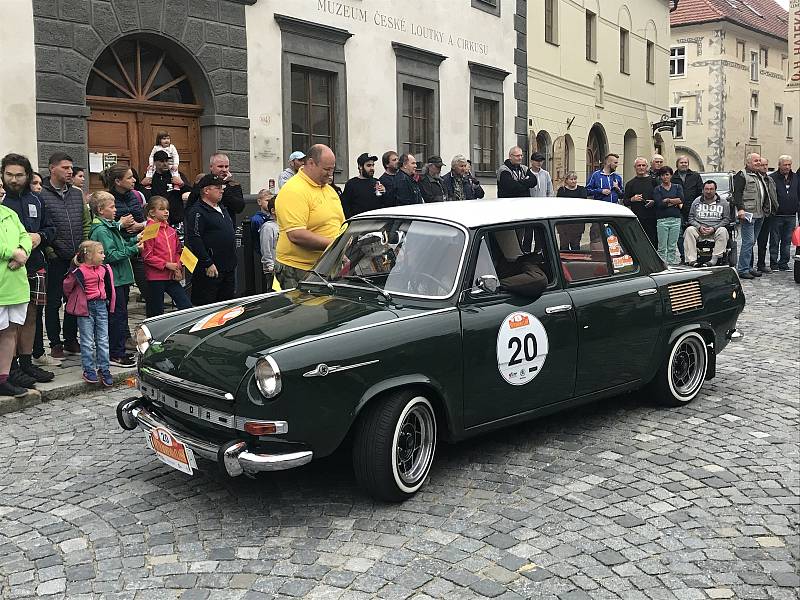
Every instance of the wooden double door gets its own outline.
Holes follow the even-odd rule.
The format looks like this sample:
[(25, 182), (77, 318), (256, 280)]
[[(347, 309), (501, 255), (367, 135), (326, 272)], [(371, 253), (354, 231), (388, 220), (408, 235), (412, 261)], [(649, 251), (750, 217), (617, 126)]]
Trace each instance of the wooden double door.
[[(144, 103), (138, 106), (133, 102), (119, 101), (111, 102), (107, 100), (94, 102), (90, 99), (91, 114), (88, 120), (88, 153), (116, 154), (118, 163), (131, 166), (138, 173), (140, 178), (144, 178), (148, 165), (148, 159), (155, 142), (156, 132), (167, 131), (180, 156), (179, 169), (192, 183), (197, 173), (204, 171), (201, 153), (199, 123), (199, 111), (180, 106), (157, 106), (163, 103)], [(90, 173), (89, 183), (90, 191), (104, 189), (98, 173)]]

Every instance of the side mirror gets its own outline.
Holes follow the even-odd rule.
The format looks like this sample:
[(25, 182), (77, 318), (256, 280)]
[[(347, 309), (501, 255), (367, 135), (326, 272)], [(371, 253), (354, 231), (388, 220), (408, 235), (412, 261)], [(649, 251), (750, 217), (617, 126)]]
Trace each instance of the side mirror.
[(483, 275), (478, 278), (476, 283), (477, 287), (481, 290), (486, 293), (496, 293), (500, 286), (498, 278), (494, 275)]

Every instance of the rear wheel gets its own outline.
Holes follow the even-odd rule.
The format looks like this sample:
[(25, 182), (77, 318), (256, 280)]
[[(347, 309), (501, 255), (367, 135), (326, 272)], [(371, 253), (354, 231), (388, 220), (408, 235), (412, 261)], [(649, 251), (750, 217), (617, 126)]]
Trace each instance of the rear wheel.
[(697, 396), (705, 379), (709, 364), (708, 355), (708, 347), (702, 335), (696, 331), (683, 333), (673, 344), (667, 358), (652, 383), (657, 400), (662, 404), (669, 406), (680, 406), (689, 403)]
[(424, 483), (433, 461), (437, 437), (437, 425), (434, 410), (429, 400), (415, 390), (399, 390), (367, 407), (356, 432), (353, 450), (353, 461), (356, 478), (363, 489), (373, 497), (385, 501), (398, 502), (412, 497)]

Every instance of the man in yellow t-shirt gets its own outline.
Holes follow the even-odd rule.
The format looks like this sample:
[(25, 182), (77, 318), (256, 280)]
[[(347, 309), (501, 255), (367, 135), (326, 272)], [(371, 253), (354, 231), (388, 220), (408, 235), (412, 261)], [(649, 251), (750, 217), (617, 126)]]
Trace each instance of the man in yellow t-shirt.
[(341, 202), (335, 190), (328, 184), (332, 179), (336, 160), (333, 151), (325, 145), (318, 144), (311, 147), (307, 154), (305, 166), (280, 189), (275, 204), (276, 217), (279, 228), (279, 235), (276, 251), (276, 275), (283, 289), (295, 287), (313, 267), (322, 253), (338, 234), (344, 219)]

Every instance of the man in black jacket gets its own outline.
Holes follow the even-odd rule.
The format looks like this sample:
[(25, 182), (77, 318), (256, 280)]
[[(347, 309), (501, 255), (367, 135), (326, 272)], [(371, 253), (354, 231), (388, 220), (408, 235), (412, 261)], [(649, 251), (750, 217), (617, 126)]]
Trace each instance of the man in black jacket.
[(235, 272), (237, 263), (235, 241), (235, 227), (226, 207), (222, 205), (224, 181), (212, 175), (205, 175), (194, 189), (200, 193), (200, 200), (187, 210), (185, 224), (186, 246), (198, 259), (192, 278), (191, 302), (196, 306), (208, 304), (233, 298), (235, 291)]
[(423, 203), (422, 192), (416, 176), (416, 171), (417, 163), (415, 157), (410, 154), (402, 154), (399, 160), (401, 166), (395, 179), (396, 201), (397, 206)]
[(61, 325), (59, 312), (61, 308), (63, 296), (63, 281), (80, 244), (84, 239), (84, 231), (88, 232), (88, 222), (84, 230), (84, 203), (82, 191), (72, 185), (72, 173), (73, 159), (64, 152), (56, 152), (49, 159), (50, 177), (43, 181), (40, 197), (49, 213), (55, 228), (55, 234), (49, 245), (53, 252), (48, 251), (47, 280), (47, 303), (45, 309), (45, 327), (51, 350), (52, 357), (58, 359), (64, 358), (64, 353), (79, 354), (77, 319), (74, 315), (65, 314), (63, 325), (64, 342), (61, 338)]
[(443, 162), (440, 156), (433, 156), (428, 159), (419, 182), (424, 203), (441, 202), (447, 200), (447, 194), (440, 176)]
[[(242, 189), (240, 183), (235, 181), (230, 170), (230, 161), (227, 155), (220, 153), (215, 153), (210, 157), (209, 164), (209, 175), (222, 180), (224, 188), (220, 205), (226, 208), (235, 227), (235, 215), (239, 214), (244, 210), (245, 202)], [(201, 199), (201, 192), (200, 188), (196, 186), (188, 199), (186, 207), (187, 209)]]
[(769, 242), (770, 268), (782, 271), (789, 271), (791, 238), (796, 222), (796, 216), (800, 211), (800, 173), (792, 173), (792, 157), (784, 154), (778, 158), (778, 169), (768, 175), (775, 181), (777, 199), (778, 203), (776, 214), (772, 216)]
[(508, 158), (498, 170), (498, 177), (497, 192), (499, 198), (529, 197), (531, 188), (535, 187), (538, 183), (537, 177), (529, 168), (522, 164), (524, 153), (520, 147), (516, 146), (509, 149)]
[(703, 195), (703, 182), (700, 174), (689, 169), (689, 160), (687, 156), (679, 156), (676, 162), (676, 169), (673, 177), (673, 181), (680, 184), (683, 188), (685, 201), (681, 210), (682, 216), (681, 232), (678, 241), (678, 246), (682, 262), (685, 261), (684, 246), (684, 236), (686, 228), (688, 225), (689, 211), (694, 200)]
[(3, 204), (15, 212), (31, 238), (33, 247), (26, 263), (28, 279), (31, 289), (31, 295), (24, 324), (17, 329), (16, 355), (12, 363), (9, 380), (12, 384), (22, 387), (33, 387), (34, 383), (51, 381), (55, 377), (54, 373), (43, 370), (32, 364), (32, 353), (36, 328), (37, 306), (43, 304), (45, 288), (45, 270), (46, 262), (42, 249), (46, 247), (55, 234), (55, 229), (41, 200), (31, 192), (29, 187), (33, 174), (31, 165), (27, 157), (17, 154), (9, 154), (2, 158), (0, 165), (3, 185), (6, 191)]
[(158, 151), (153, 154), (154, 170), (152, 178), (146, 178), (141, 182), (145, 187), (150, 186), (146, 190), (146, 199), (148, 200), (153, 196), (160, 196), (166, 198), (169, 204), (169, 224), (173, 226), (183, 222), (184, 216), (184, 207), (182, 199), (182, 192), (190, 190), (188, 181), (183, 173), (179, 171), (179, 177), (182, 181), (182, 186), (178, 187), (173, 184), (173, 176), (170, 168), (169, 155), (164, 151)]
[(347, 181), (341, 196), (342, 209), (346, 218), (371, 210), (379, 208), (384, 206), (382, 197), (386, 190), (385, 186), (374, 177), (376, 156), (372, 156), (367, 153), (363, 153), (357, 159), (359, 174)]

